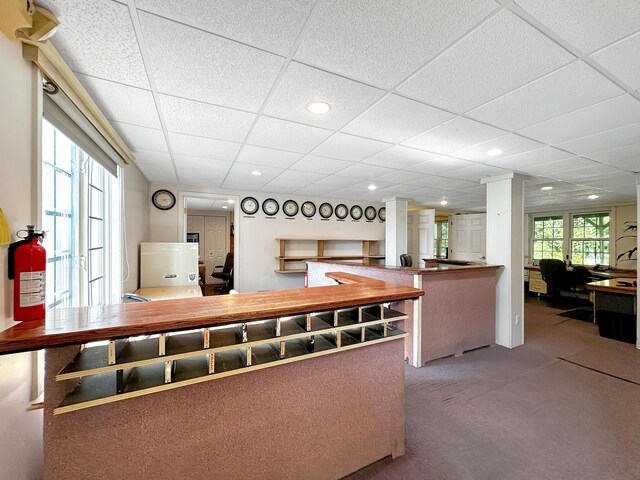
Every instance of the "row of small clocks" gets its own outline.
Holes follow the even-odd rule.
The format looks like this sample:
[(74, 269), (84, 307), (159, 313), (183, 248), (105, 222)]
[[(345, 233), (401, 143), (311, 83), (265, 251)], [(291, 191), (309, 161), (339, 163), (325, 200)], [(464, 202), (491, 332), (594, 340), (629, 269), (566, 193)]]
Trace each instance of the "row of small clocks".
[[(385, 206), (377, 210), (372, 206), (368, 206), (363, 211), (362, 207), (355, 205), (350, 208), (343, 204), (339, 204), (334, 207), (328, 203), (322, 203), (317, 209), (315, 204), (310, 201), (305, 201), (300, 207), (297, 202), (293, 200), (288, 200), (283, 203), (282, 208), (283, 213), (288, 217), (294, 217), (300, 212), (307, 218), (312, 218), (318, 212), (323, 219), (328, 219), (334, 214), (339, 219), (345, 219), (349, 214), (353, 220), (360, 220), (364, 214), (365, 220), (373, 221), (376, 217), (383, 221), (387, 220)], [(253, 215), (259, 210), (260, 206), (259, 201), (252, 197), (244, 197), (241, 203), (241, 208), (244, 213), (248, 215)], [(280, 208), (278, 201), (272, 198), (268, 198), (262, 202), (261, 208), (264, 213), (269, 216), (274, 216), (279, 212)]]

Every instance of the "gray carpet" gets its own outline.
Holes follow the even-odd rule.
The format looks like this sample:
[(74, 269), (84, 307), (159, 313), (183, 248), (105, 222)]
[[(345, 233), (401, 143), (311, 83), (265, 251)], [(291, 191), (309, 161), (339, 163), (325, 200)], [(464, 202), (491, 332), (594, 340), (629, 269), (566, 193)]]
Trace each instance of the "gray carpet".
[(498, 347), (477, 350), (456, 358), (438, 360), (421, 369), (406, 367), (406, 454), (394, 460), (385, 459), (348, 477), (349, 480), (373, 479), (482, 480), (508, 479), (529, 480), (558, 479), (640, 479), (640, 351), (631, 345), (599, 337), (595, 324), (558, 316), (563, 311), (535, 298), (528, 298), (525, 309), (526, 345), (512, 350)]

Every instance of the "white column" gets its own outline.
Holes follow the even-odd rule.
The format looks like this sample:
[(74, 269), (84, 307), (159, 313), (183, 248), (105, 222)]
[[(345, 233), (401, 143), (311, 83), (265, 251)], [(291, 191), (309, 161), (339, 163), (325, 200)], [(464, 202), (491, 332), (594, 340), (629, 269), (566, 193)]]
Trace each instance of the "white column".
[[(636, 299), (637, 333), (637, 341), (636, 346), (639, 350), (640, 348), (640, 302), (638, 299), (638, 295), (636, 295)], [(637, 220), (640, 220), (640, 173), (636, 173), (637, 189)], [(640, 285), (640, 276), (638, 276), (638, 272), (640, 272), (640, 249), (636, 250), (637, 262), (637, 276), (636, 283)], [(636, 247), (640, 246), (640, 242), (636, 238)]]
[(386, 258), (385, 263), (388, 266), (396, 266), (400, 265), (400, 261), (399, 257), (401, 254), (408, 253), (407, 248), (407, 204), (410, 199), (398, 197), (384, 198), (386, 213), (385, 238), (385, 254)]
[(496, 295), (496, 343), (509, 348), (514, 348), (524, 343), (524, 249), (523, 245), (524, 213), (523, 182), (529, 178), (513, 173), (485, 178), (481, 182), (487, 186), (486, 247), (486, 263), (504, 265), (498, 272)]

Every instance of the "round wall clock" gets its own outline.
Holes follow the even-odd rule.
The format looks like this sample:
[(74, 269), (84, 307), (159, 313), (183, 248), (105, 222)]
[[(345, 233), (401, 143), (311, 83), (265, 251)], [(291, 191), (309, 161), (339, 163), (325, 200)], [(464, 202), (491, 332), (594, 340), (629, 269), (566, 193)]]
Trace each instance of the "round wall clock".
[(349, 212), (348, 208), (343, 204), (338, 204), (335, 208), (335, 214), (337, 218), (342, 220), (342, 219), (346, 218)]
[(350, 211), (350, 215), (352, 219), (356, 220), (360, 220), (363, 214), (362, 208), (357, 205), (355, 205), (351, 207)]
[(287, 216), (292, 217), (296, 215), (298, 213), (299, 209), (297, 202), (293, 200), (288, 200), (284, 202), (283, 207), (283, 211)]
[(272, 216), (278, 213), (279, 209), (279, 204), (276, 200), (272, 198), (267, 198), (262, 204), (262, 209), (264, 213), (270, 216)]
[(259, 203), (255, 198), (251, 197), (245, 197), (241, 203), (241, 208), (244, 213), (248, 215), (252, 215), (256, 213), (259, 207)]
[(367, 206), (364, 213), (366, 219), (370, 221), (374, 220), (376, 218), (377, 214), (375, 207), (371, 206)]
[(161, 189), (156, 191), (152, 196), (152, 202), (155, 207), (161, 210), (170, 210), (175, 205), (176, 201), (174, 194), (170, 191), (165, 189)]
[(309, 218), (313, 217), (316, 213), (316, 207), (314, 203), (310, 201), (306, 201), (302, 204), (301, 209), (302, 213), (305, 217)]
[(333, 207), (328, 203), (322, 203), (319, 208), (319, 212), (322, 217), (326, 219), (331, 217), (333, 213)]
[(378, 211), (378, 218), (382, 221), (386, 221), (386, 209), (385, 207), (381, 207)]

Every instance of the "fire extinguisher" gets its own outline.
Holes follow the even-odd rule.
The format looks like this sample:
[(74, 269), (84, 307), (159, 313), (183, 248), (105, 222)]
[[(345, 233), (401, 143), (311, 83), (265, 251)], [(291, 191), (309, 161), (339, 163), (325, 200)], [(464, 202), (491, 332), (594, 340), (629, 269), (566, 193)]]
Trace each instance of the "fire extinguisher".
[[(46, 250), (40, 243), (45, 236), (44, 231), (36, 231), (34, 225), (27, 225), (26, 237), (19, 241), (11, 244), (9, 248), (9, 257), (8, 268), (9, 278), (14, 280), (14, 321), (20, 321), (40, 319), (45, 317), (45, 300)], [(18, 231), (18, 236), (25, 230)]]

